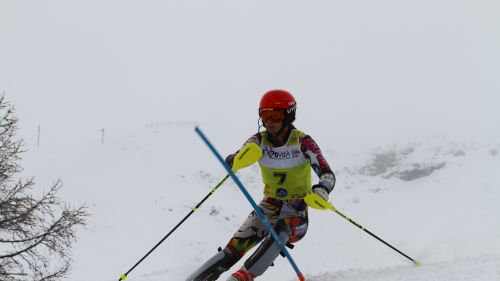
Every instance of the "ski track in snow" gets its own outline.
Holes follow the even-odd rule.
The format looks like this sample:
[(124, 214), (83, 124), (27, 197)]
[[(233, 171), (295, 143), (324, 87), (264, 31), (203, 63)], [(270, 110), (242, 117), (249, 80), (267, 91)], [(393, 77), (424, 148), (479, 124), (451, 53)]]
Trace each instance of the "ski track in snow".
[(404, 266), (381, 268), (370, 270), (354, 269), (335, 272), (330, 272), (318, 275), (307, 276), (307, 281), (334, 281), (338, 280), (347, 281), (384, 281), (388, 280), (397, 281), (401, 280), (408, 281), (496, 281), (500, 280), (500, 256), (492, 257), (477, 257), (431, 264), (424, 264), (419, 267)]
[[(385, 281), (389, 280), (394, 281), (495, 281), (500, 280), (500, 256), (483, 256), (481, 257), (474, 257), (451, 261), (427, 264), (417, 267), (405, 265), (400, 266), (372, 269), (353, 269), (329, 272), (316, 275), (305, 274), (307, 281)], [(171, 280), (165, 277), (170, 276), (171, 270), (159, 270), (145, 274), (141, 274), (134, 276), (133, 280), (152, 281)], [(264, 275), (257, 280), (261, 281), (272, 281)], [(289, 279), (289, 281), (295, 281), (297, 278)], [(223, 277), (219, 280), (225, 280)]]

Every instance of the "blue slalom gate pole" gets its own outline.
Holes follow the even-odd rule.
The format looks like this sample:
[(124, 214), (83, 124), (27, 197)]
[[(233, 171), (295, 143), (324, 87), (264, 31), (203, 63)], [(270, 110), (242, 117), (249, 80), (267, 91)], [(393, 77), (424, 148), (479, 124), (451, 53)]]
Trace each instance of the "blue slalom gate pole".
[(300, 281), (306, 281), (303, 275), (300, 271), (298, 267), (284, 245), (279, 238), (278, 234), (276, 232), (257, 205), (239, 179), (225, 162), (219, 153), (212, 144), (198, 127), (195, 127), (195, 130), (205, 143), (210, 149), (232, 178), (250, 203), (255, 211), (270, 233), (277, 243), (281, 250), (285, 255), (295, 271)]

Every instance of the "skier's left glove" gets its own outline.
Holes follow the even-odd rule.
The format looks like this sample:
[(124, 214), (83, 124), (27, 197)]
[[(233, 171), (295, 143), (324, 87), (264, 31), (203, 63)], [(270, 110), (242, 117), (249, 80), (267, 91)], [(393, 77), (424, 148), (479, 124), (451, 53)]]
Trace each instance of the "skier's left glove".
[(312, 191), (318, 195), (323, 199), (326, 201), (330, 200), (329, 199), (329, 194), (326, 188), (320, 184), (316, 184), (312, 186)]
[(225, 163), (231, 168), (232, 168), (234, 161), (235, 154), (231, 154), (227, 156), (225, 160)]

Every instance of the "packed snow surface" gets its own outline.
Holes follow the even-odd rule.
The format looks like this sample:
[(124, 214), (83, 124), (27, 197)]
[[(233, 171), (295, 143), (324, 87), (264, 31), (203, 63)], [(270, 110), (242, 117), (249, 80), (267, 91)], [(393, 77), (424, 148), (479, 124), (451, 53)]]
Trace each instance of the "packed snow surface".
[[(330, 200), (341, 212), (411, 257), (421, 262), (419, 267), (333, 212), (310, 210), (310, 224), (307, 236), (290, 252), (299, 267), (309, 281), (363, 281), (415, 281), (420, 280), (459, 281), (463, 280), (484, 281), (500, 280), (500, 153), (500, 143), (492, 139), (473, 140), (467, 139), (457, 140), (444, 137), (431, 137), (406, 143), (395, 143), (358, 150), (348, 146), (340, 147), (328, 141), (328, 136), (315, 137), (337, 176), (337, 183)], [(25, 175), (35, 176), (40, 189), (59, 177), (64, 180), (63, 197), (73, 204), (87, 204), (91, 213), (87, 229), (82, 229), (74, 249), (75, 264), (70, 281), (115, 281), (132, 266), (184, 217), (225, 175), (223, 168), (195, 133), (191, 124), (165, 124), (129, 130), (126, 134), (112, 136), (103, 143), (88, 143), (69, 148), (48, 145), (25, 153)], [(232, 181), (228, 180), (173, 234), (129, 275), (127, 280), (154, 281), (166, 280), (181, 281), (226, 243), (251, 210), (250, 205)], [(261, 199), (262, 186), (258, 165), (253, 165), (237, 174), (256, 201)], [(286, 259), (279, 257), (275, 263), (259, 280), (298, 280)], [(235, 136), (218, 146), (219, 137), (208, 128), (205, 132), (222, 154), (233, 153), (252, 134)], [(223, 280), (243, 262), (244, 258), (219, 280)]]

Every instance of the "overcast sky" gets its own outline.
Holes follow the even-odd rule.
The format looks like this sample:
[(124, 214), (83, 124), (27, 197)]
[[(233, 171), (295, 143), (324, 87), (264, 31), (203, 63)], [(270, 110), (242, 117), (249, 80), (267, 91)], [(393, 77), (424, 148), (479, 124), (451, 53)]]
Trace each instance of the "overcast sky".
[[(14, 1), (0, 0), (0, 89), (17, 108), (23, 138), (32, 146), (40, 123), (47, 136), (64, 135), (71, 143), (71, 137), (94, 138), (103, 126), (111, 132), (140, 129), (150, 122), (173, 121), (197, 121), (222, 133), (255, 131), (258, 102), (264, 91), (274, 88), (289, 89), (295, 96), (299, 105), (297, 125), (304, 130), (331, 132), (342, 141), (413, 136), (438, 133), (483, 135), (494, 134), (499, 129), (500, 80), (500, 0), (422, 0), (296, 1), (292, 0), (262, 1), (213, 0), (209, 1), (104, 1), (90, 0)], [(247, 135), (238, 134), (237, 139), (243, 140)]]

